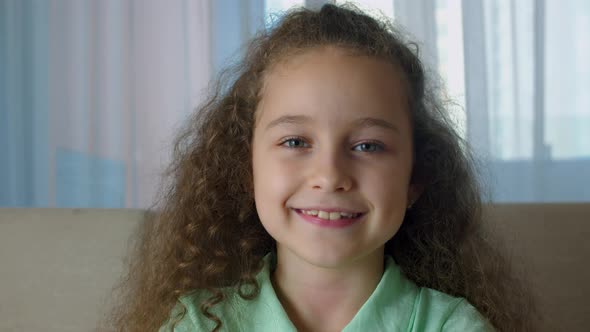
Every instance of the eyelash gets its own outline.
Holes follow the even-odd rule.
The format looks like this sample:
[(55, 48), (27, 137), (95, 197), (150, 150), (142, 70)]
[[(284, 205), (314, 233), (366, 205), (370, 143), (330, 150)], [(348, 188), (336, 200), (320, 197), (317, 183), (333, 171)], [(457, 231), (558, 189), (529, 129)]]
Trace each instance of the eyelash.
[(288, 148), (293, 149), (300, 148), (298, 147), (290, 147), (285, 145), (285, 143), (292, 141), (300, 141), (304, 143), (305, 143), (305, 140), (300, 137), (290, 137), (283, 139), (280, 144), (282, 146), (284, 146)]
[[(357, 144), (353, 147), (355, 148), (361, 145), (366, 144), (371, 144), (376, 147), (374, 151), (358, 151), (361, 152), (380, 152), (384, 150), (384, 148), (383, 144), (377, 141), (368, 140)], [(289, 149), (293, 149), (306, 148), (308, 147), (292, 147), (284, 145), (288, 142), (293, 141), (300, 141), (305, 144), (307, 144), (303, 138), (299, 137), (290, 137), (283, 139), (279, 145), (284, 146)]]

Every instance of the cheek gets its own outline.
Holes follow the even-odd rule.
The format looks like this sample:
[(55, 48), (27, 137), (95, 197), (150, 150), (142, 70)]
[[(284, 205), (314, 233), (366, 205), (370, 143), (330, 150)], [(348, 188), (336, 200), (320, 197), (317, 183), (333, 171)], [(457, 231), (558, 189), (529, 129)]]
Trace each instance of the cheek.
[(372, 231), (379, 235), (381, 240), (384, 242), (389, 240), (396, 234), (404, 219), (406, 208), (407, 182), (406, 176), (398, 172), (392, 171), (390, 167), (387, 172), (380, 173), (379, 176), (371, 176), (370, 180), (367, 180), (367, 186), (365, 191), (367, 198), (375, 209), (376, 215), (375, 223), (371, 225)]
[(364, 184), (362, 191), (368, 195), (369, 200), (374, 202), (375, 205), (379, 205), (381, 209), (385, 209), (389, 210), (393, 209), (397, 209), (401, 206), (405, 206), (406, 197), (408, 189), (409, 175), (406, 171), (395, 165), (388, 165), (390, 166), (376, 169), (372, 172), (365, 173), (365, 180), (359, 182)]
[(293, 176), (294, 172), (293, 165), (284, 164), (267, 154), (258, 159), (258, 162), (253, 162), (254, 184), (254, 196), (257, 213), (262, 225), (273, 238), (281, 238), (281, 235), (284, 231), (285, 223), (288, 219), (289, 212), (286, 208), (289, 199), (297, 189)]
[(285, 202), (294, 191), (294, 173), (296, 170), (292, 164), (282, 162), (271, 154), (262, 152), (257, 155), (255, 151), (253, 158), (254, 191), (256, 204), (260, 217), (270, 212), (276, 211), (283, 208)]

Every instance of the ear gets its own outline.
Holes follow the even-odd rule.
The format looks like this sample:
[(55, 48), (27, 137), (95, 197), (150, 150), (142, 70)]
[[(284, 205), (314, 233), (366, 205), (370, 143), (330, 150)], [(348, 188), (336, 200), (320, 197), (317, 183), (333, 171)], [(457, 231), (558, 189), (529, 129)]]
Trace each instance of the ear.
[(408, 203), (408, 207), (412, 205), (418, 200), (424, 189), (424, 185), (420, 184), (413, 183), (409, 185), (408, 190), (407, 196), (408, 200), (407, 205)]

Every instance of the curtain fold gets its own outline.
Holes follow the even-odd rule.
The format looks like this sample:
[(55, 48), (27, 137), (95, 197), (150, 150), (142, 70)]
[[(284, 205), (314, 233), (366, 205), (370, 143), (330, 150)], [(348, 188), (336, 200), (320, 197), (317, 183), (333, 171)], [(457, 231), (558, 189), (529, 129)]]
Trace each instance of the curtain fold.
[[(494, 1), (472, 0), (434, 0), (434, 6), (424, 5), (425, 0), (417, 1), (396, 0), (396, 20), (406, 24), (411, 33), (422, 38), (426, 49), (433, 49), (438, 53), (436, 68), (441, 72), (449, 88), (450, 96), (461, 105), (463, 92), (465, 103), (458, 122), (467, 139), (487, 168), (482, 172), (491, 191), (493, 200), (499, 202), (590, 202), (590, 120), (590, 95), (584, 91), (590, 86), (590, 50), (590, 3), (582, 0), (500, 0)], [(424, 26), (437, 26), (434, 40), (424, 33)], [(433, 63), (426, 57), (427, 64)], [(431, 23), (434, 15), (436, 23)]]
[(84, 0), (22, 1), (1, 1), (2, 82), (0, 93), (2, 100), (0, 130), (3, 143), (0, 178), (5, 185), (0, 192), (0, 206), (114, 207), (148, 207), (153, 201), (160, 173), (169, 160), (169, 153), (174, 132), (203, 97), (210, 75), (210, 10), (208, 1), (98, 1)]

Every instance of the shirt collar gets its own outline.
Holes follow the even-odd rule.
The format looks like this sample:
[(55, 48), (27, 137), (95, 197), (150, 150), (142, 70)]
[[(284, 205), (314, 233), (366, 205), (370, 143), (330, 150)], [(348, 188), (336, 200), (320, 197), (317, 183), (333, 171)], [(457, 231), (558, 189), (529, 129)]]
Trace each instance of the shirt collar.
[[(343, 332), (370, 330), (390, 330), (405, 329), (411, 317), (417, 290), (416, 286), (404, 277), (399, 267), (391, 256), (385, 256), (384, 272), (380, 281), (372, 294), (345, 328)], [(289, 319), (280, 302), (272, 285), (270, 278), (271, 271), (276, 267), (276, 256), (270, 252), (264, 258), (264, 267), (258, 274), (256, 278), (261, 287), (259, 296), (254, 300), (256, 308), (248, 313), (256, 317), (250, 317), (252, 322), (269, 322), (255, 327), (261, 332), (263, 327), (273, 327), (275, 331), (296, 331), (295, 327)]]

